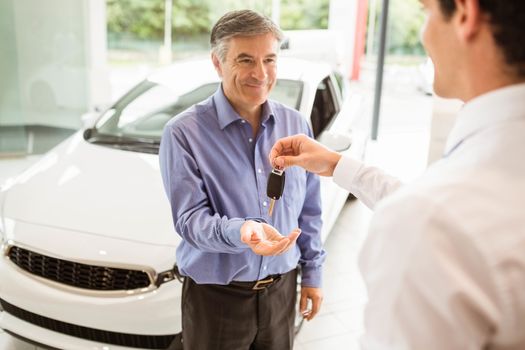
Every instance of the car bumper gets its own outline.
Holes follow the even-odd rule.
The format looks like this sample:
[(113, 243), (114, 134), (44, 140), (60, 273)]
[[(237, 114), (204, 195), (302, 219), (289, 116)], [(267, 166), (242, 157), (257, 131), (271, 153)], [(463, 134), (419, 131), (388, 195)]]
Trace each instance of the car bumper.
[[(3, 254), (0, 258), (0, 298), (3, 303), (4, 312), (0, 312), (0, 327), (21, 337), (50, 346), (63, 349), (130, 349), (129, 344), (125, 347), (111, 345), (119, 342), (107, 343), (108, 339), (144, 337), (140, 340), (154, 342), (164, 336), (173, 336), (181, 331), (181, 282), (174, 280), (144, 291), (120, 295), (100, 293), (90, 293), (77, 288), (62, 285), (31, 274), (18, 267)], [(174, 261), (173, 250), (159, 247), (159, 251), (152, 248), (148, 255), (155, 257), (156, 261), (167, 261), (169, 254)], [(137, 250), (145, 250), (144, 246), (132, 247), (139, 243), (120, 241), (120, 248), (128, 253)], [(42, 249), (47, 252), (51, 250), (49, 246)], [(140, 262), (144, 257), (133, 258)], [(29, 238), (19, 234), (18, 238)], [(61, 242), (52, 238), (51, 242)], [(27, 247), (26, 239), (22, 240)], [(136, 348), (143, 348), (139, 346), (132, 346)]]

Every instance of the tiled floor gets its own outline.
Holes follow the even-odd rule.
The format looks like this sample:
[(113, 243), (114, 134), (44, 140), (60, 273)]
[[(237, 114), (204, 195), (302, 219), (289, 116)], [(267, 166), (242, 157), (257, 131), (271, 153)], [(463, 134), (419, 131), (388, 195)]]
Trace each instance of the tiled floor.
[[(358, 271), (357, 258), (360, 247), (365, 237), (372, 212), (355, 199), (347, 203), (326, 242), (327, 259), (324, 271), (324, 289), (325, 297), (321, 312), (314, 320), (305, 324), (297, 339), (294, 350), (358, 350), (358, 339), (363, 327), (362, 318), (364, 306), (366, 302), (366, 291)], [(408, 182), (424, 170), (427, 157), (432, 99), (417, 92), (400, 72), (387, 70), (382, 111), (382, 122), (378, 142), (371, 142), (368, 147), (366, 161), (379, 166)], [(0, 182), (22, 170), (35, 160), (33, 157), (24, 159), (8, 159), (0, 160)], [(0, 350), (36, 350), (34, 346), (24, 344), (13, 339), (0, 331)], [(362, 83), (354, 87), (366, 95), (365, 102), (367, 108), (362, 115), (369, 116), (372, 103), (372, 87), (373, 79), (365, 75)], [(369, 119), (363, 118), (362, 123), (368, 125)], [(395, 86), (388, 85), (394, 80), (399, 83)]]
[(295, 350), (343, 349), (348, 350), (358, 349), (357, 345), (358, 337), (362, 330), (362, 316), (364, 305), (366, 301), (366, 294), (363, 283), (357, 268), (357, 258), (359, 249), (364, 238), (365, 238), (371, 211), (358, 201), (354, 200), (347, 203), (326, 242), (325, 248), (328, 254), (324, 270), (324, 300), (321, 311), (318, 316), (311, 321), (305, 323), (297, 339)]

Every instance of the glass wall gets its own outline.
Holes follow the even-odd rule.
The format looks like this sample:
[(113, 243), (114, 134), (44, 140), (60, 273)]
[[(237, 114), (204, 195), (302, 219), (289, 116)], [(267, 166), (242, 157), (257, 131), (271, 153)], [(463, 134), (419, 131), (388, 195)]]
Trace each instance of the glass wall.
[(103, 4), (103, 1), (77, 0), (48, 0), (44, 1), (26, 0), (2, 0), (0, 4), (0, 75), (2, 79), (0, 86), (0, 157), (28, 154), (43, 153), (65, 137), (80, 127), (82, 114), (86, 112), (94, 101), (93, 84), (97, 84), (97, 59), (94, 54), (97, 49), (90, 44), (97, 32), (91, 29), (97, 3)]

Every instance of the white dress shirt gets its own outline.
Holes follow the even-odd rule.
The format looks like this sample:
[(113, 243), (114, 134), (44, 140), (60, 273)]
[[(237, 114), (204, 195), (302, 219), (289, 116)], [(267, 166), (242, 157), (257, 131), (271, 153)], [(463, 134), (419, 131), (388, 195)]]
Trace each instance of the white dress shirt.
[[(361, 343), (363, 349), (407, 349), (424, 350), (525, 349), (525, 83), (500, 89), (474, 99), (464, 106), (448, 139), (444, 158), (432, 165), (423, 176), (410, 185), (400, 186), (399, 182), (379, 171), (347, 158), (342, 158), (334, 173), (335, 182), (353, 192), (369, 206), (376, 208), (369, 234), (360, 256), (360, 268), (367, 287), (369, 299), (365, 314), (365, 331)], [(382, 197), (388, 197), (376, 204)]]

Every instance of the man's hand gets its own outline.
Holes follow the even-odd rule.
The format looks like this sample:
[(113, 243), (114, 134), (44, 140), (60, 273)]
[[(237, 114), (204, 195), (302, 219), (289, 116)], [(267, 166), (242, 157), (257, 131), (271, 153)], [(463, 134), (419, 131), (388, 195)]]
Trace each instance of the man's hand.
[(299, 166), (310, 172), (324, 176), (332, 176), (335, 168), (341, 156), (339, 153), (330, 150), (321, 144), (304, 134), (299, 134), (280, 139), (275, 143), (270, 152), (269, 158), (271, 164), (275, 167), (286, 168), (295, 165)]
[[(300, 306), (299, 310), (305, 320), (309, 321), (314, 318), (319, 311), (323, 300), (323, 294), (321, 288), (306, 287), (302, 287), (301, 289)], [(307, 309), (309, 299), (311, 302), (311, 309)]]
[(240, 231), (241, 235), (241, 241), (247, 244), (252, 250), (256, 254), (265, 256), (282, 254), (291, 248), (295, 243), (301, 231), (299, 228), (294, 229), (288, 236), (281, 235), (275, 228), (270, 225), (250, 220), (247, 220), (241, 227)]

